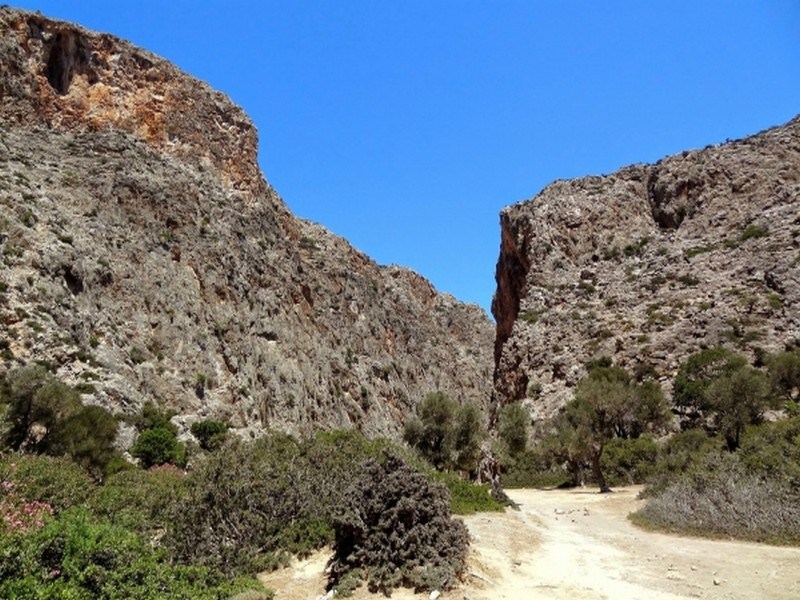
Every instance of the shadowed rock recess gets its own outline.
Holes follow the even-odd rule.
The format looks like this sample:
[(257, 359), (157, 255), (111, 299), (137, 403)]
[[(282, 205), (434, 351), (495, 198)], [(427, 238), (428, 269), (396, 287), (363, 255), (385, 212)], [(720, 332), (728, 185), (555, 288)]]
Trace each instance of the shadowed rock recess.
[(183, 426), (204, 417), (229, 419), (233, 426), (255, 434), (266, 426), (304, 434), (318, 428), (355, 427), (369, 434), (396, 435), (418, 400), (438, 389), (461, 401), (487, 402), (491, 392), (493, 326), (482, 309), (437, 292), (423, 277), (401, 267), (382, 267), (322, 227), (294, 217), (260, 173), (256, 162), (257, 132), (245, 114), (227, 98), (163, 60), (124, 41), (30, 13), (0, 7), (0, 346), (3, 370), (35, 359), (49, 362), (67, 383), (83, 383), (84, 401), (131, 414), (150, 399), (176, 411)]
[(571, 389), (586, 372), (585, 362), (604, 355), (632, 370), (656, 372), (667, 391), (681, 361), (700, 348), (723, 343), (756, 359), (762, 351), (777, 351), (800, 342), (800, 117), (749, 138), (669, 157), (653, 165), (633, 165), (610, 175), (554, 182), (533, 199), (504, 209), (501, 214), (502, 241), (496, 276), (498, 286), (492, 309), (498, 326), (495, 353), (495, 399), (501, 404), (523, 400), (536, 416), (549, 416), (570, 397)]

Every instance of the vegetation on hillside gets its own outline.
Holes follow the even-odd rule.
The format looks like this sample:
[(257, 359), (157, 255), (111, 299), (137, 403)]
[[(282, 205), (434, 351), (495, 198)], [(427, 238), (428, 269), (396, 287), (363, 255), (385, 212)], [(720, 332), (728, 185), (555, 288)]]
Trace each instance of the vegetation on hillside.
[(800, 505), (800, 417), (796, 408), (800, 390), (800, 348), (757, 357), (756, 366), (726, 347), (711, 347), (688, 356), (680, 366), (673, 383), (673, 415), (669, 413), (658, 383), (644, 376), (640, 382), (606, 360), (590, 365), (588, 375), (576, 387), (574, 399), (550, 422), (537, 424), (536, 443), (503, 462), (505, 486), (597, 484), (601, 491), (615, 484), (646, 483), (647, 506), (633, 518), (639, 524), (671, 530), (786, 543), (800, 543), (800, 517), (794, 507)]
[(305, 440), (274, 432), (249, 443), (228, 434), (224, 421), (202, 420), (191, 428), (200, 444), (188, 447), (178, 439), (170, 414), (151, 403), (129, 421), (139, 432), (131, 451), (139, 466), (125, 462), (113, 445), (118, 419), (100, 407), (82, 405), (74, 389), (60, 382), (42, 366), (29, 366), (10, 371), (0, 382), (0, 424), (3, 446), (0, 450), (0, 596), (28, 598), (44, 590), (46, 597), (105, 598), (225, 598), (246, 589), (269, 595), (252, 577), (256, 572), (285, 564), (290, 555), (303, 555), (333, 543), (336, 568), (331, 571), (331, 583), (342, 595), (362, 581), (387, 593), (399, 584), (421, 589), (445, 589), (455, 583), (463, 571), (468, 541), (464, 525), (450, 517), (452, 513), (499, 509), (485, 487), (473, 485), (456, 472), (474, 470), (483, 433), (480, 412), (472, 406), (455, 410), (457, 417), (449, 427), (447, 464), (455, 472), (439, 472), (418, 456), (383, 439), (368, 440), (354, 431), (323, 432)]
[(418, 451), (421, 456), (439, 470), (459, 470), (471, 475), (476, 471), (480, 455), (480, 444), (486, 433), (482, 422), (483, 418), (480, 409), (474, 404), (460, 405), (442, 392), (432, 392), (416, 406), (416, 415), (406, 421), (403, 437), (406, 442)]
[[(500, 509), (485, 487), (469, 482), (479, 470), (487, 436), (482, 413), (472, 405), (460, 405), (441, 393), (427, 395), (404, 430), (410, 450), (351, 431), (322, 432), (306, 440), (275, 432), (248, 443), (228, 433), (225, 422), (205, 419), (191, 428), (199, 444), (180, 443), (169, 413), (150, 403), (129, 421), (139, 432), (131, 451), (140, 466), (125, 462), (113, 444), (118, 418), (98, 407), (83, 406), (74, 389), (57, 380), (46, 368), (36, 365), (11, 370), (0, 381), (0, 433), (4, 449), (0, 455), (0, 596), (35, 597), (34, 589), (56, 597), (226, 598), (245, 589), (269, 597), (252, 577), (256, 572), (285, 564), (290, 555), (303, 556), (326, 545), (333, 545), (330, 584), (343, 596), (365, 581), (371, 590), (387, 593), (399, 585), (421, 590), (448, 589), (463, 573), (468, 541), (465, 528), (451, 514)], [(687, 357), (676, 374), (674, 414), (669, 412), (661, 387), (644, 368), (635, 376), (605, 360), (593, 362), (563, 411), (548, 423), (537, 423), (531, 439), (529, 413), (517, 403), (499, 410), (493, 450), (501, 460), (504, 482), (510, 485), (596, 483), (603, 492), (613, 485), (647, 482), (647, 506), (633, 518), (648, 527), (800, 544), (800, 521), (794, 508), (800, 501), (800, 415), (796, 415), (800, 383), (800, 350), (761, 356), (757, 368), (729, 349), (709, 348)], [(663, 436), (670, 425), (682, 431)]]
[[(631, 478), (638, 479), (640, 475), (632, 476), (639, 468), (642, 456), (653, 443), (651, 435), (661, 433), (669, 423), (669, 410), (660, 385), (652, 379), (638, 381), (625, 370), (605, 360), (589, 365), (589, 373), (576, 386), (574, 397), (555, 418), (539, 428), (540, 434), (538, 444), (528, 449), (523, 446), (513, 456), (513, 461), (506, 461), (506, 480), (511, 485), (533, 485), (545, 483), (566, 483), (577, 485), (585, 479), (587, 466), (591, 471), (591, 476), (602, 492), (610, 492), (610, 485)], [(627, 462), (629, 467), (621, 470), (620, 465)]]

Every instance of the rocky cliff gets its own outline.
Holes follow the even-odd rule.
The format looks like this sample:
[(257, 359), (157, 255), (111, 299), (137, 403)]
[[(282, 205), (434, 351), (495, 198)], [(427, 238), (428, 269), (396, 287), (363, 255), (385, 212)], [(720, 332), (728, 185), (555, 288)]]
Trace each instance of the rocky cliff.
[(261, 175), (256, 162), (257, 134), (249, 119), (229, 99), (159, 58), (124, 41), (30, 13), (0, 7), (0, 349), (4, 370), (28, 361), (46, 361), (66, 382), (83, 384), (84, 401), (131, 413), (149, 399), (178, 411), (182, 424), (202, 417), (227, 418), (235, 426), (254, 433), (268, 426), (301, 433), (325, 427), (356, 427), (370, 434), (396, 435), (415, 403), (432, 390), (442, 390), (463, 401), (487, 402), (491, 392), (493, 326), (481, 309), (437, 292), (425, 279), (400, 267), (382, 267), (322, 227), (295, 218)]
[(497, 324), (495, 351), (495, 396), (500, 403), (526, 401), (536, 416), (547, 416), (572, 396), (570, 388), (585, 374), (585, 362), (606, 355), (632, 370), (657, 372), (667, 389), (682, 359), (706, 345), (725, 344), (756, 358), (761, 353), (800, 343), (800, 117), (785, 125), (742, 140), (672, 156), (652, 165), (635, 165), (608, 176), (554, 182), (531, 200), (507, 208), (501, 212), (502, 237), (493, 310)]

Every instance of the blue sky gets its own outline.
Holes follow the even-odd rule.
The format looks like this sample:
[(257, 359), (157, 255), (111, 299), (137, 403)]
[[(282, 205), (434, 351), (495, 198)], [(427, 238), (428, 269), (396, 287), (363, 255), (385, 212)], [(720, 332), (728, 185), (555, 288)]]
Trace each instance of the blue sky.
[(297, 215), (323, 224), (380, 262), (407, 265), (429, 278), (441, 290), (488, 308), (495, 288), (494, 272), (499, 246), (498, 212), (505, 206), (529, 198), (554, 179), (606, 173), (633, 162), (651, 162), (672, 153), (740, 137), (786, 122), (800, 112), (800, 4), (794, 0), (624, 1), (321, 0), (248, 2), (143, 0), (129, 1), (18, 1), (14, 5), (118, 35), (163, 56), (224, 92), (247, 111), (260, 131), (260, 163), (267, 178)]

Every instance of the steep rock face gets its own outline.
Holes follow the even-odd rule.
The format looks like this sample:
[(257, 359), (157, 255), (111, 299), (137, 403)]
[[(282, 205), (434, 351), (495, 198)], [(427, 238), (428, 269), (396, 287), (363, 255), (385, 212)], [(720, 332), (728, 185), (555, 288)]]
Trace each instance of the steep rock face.
[(76, 25), (48, 20), (44, 16), (0, 8), (0, 25), (3, 35), (0, 46), (0, 115), (5, 126), (43, 126), (55, 131), (102, 130), (124, 131), (133, 134), (161, 152), (179, 157), (185, 162), (213, 169), (224, 184), (253, 192), (262, 192), (264, 182), (257, 165), (257, 134), (248, 117), (223, 94), (184, 74), (168, 62), (127, 42), (108, 35), (90, 32)]
[(524, 400), (538, 416), (547, 416), (571, 397), (571, 388), (585, 373), (585, 362), (606, 354), (627, 368), (654, 368), (668, 388), (680, 362), (689, 354), (707, 345), (726, 344), (753, 357), (761, 351), (779, 350), (800, 340), (800, 117), (785, 125), (746, 139), (666, 158), (653, 166), (631, 166), (611, 175), (556, 182), (528, 201), (507, 208), (501, 213), (502, 242), (496, 277), (498, 285), (493, 305), (497, 326), (495, 357), (495, 397), (500, 404)]
[(160, 59), (121, 40), (4, 7), (0, 11), (0, 309), (0, 348), (3, 370), (31, 360), (47, 361), (69, 383), (84, 383), (84, 400), (130, 414), (150, 399), (178, 411), (180, 424), (206, 417), (229, 419), (235, 427), (255, 433), (266, 426), (301, 433), (327, 427), (356, 427), (370, 434), (396, 435), (418, 400), (439, 389), (462, 401), (488, 402), (491, 392), (493, 326), (483, 311), (437, 292), (425, 279), (400, 267), (382, 267), (322, 227), (293, 217), (256, 168), (256, 131), (241, 110), (224, 97)]

